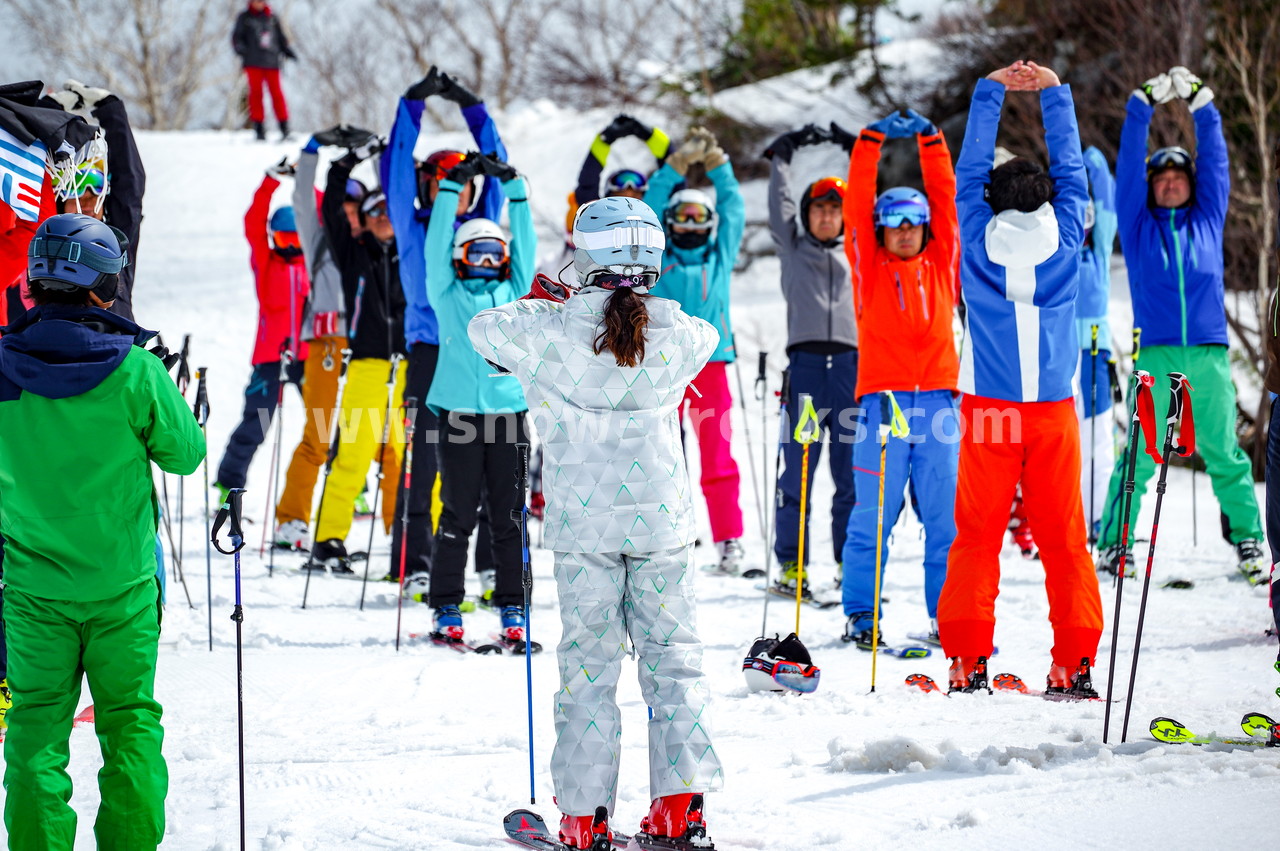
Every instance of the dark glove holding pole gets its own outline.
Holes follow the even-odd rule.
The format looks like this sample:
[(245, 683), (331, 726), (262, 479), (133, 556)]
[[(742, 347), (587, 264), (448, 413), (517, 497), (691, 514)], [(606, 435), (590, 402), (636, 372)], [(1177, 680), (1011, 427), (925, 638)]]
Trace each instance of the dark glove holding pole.
[(447, 74), (440, 72), (438, 94), (442, 97), (455, 103), (464, 108), (479, 104), (480, 100), (468, 90)]
[(445, 176), (446, 180), (459, 184), (465, 185), (473, 179), (484, 172), (484, 155), (474, 152), (469, 152), (464, 159), (448, 171)]
[(441, 75), (437, 67), (433, 65), (425, 77), (410, 86), (403, 95), (406, 100), (424, 100), (434, 95), (441, 93), (442, 89)]
[(504, 183), (509, 181), (519, 176), (519, 172), (511, 165), (495, 157), (482, 154), (478, 160), (483, 174), (493, 177)]

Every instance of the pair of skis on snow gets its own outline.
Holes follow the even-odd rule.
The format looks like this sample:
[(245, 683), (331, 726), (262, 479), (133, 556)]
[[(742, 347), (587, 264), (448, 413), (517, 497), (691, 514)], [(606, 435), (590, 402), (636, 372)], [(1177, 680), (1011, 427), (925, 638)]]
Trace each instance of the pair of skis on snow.
[[(410, 633), (409, 638), (413, 640), (426, 640), (437, 646), (448, 648), (464, 654), (473, 653), (481, 655), (501, 655), (505, 652), (522, 657), (525, 652), (525, 642), (511, 640), (496, 634), (490, 636), (490, 642), (483, 644), (469, 642), (464, 639), (453, 639), (438, 633)], [(535, 641), (531, 647), (531, 653), (536, 654), (542, 651), (542, 645)]]
[(1215, 734), (1197, 735), (1179, 722), (1171, 718), (1161, 717), (1153, 719), (1148, 730), (1154, 738), (1163, 743), (1202, 745), (1215, 743), (1259, 747), (1280, 747), (1280, 723), (1262, 713), (1246, 713), (1239, 724), (1248, 738), (1222, 736)]
[[(1073, 702), (1077, 701), (1098, 702), (1104, 700), (1099, 697), (1085, 697), (1072, 694), (1043, 691), (1032, 689), (1017, 675), (1009, 673), (998, 673), (991, 678), (987, 690), (993, 692), (1014, 693), (1044, 698), (1048, 700)], [(926, 693), (937, 692), (946, 696), (950, 696), (948, 691), (943, 689), (933, 678), (925, 674), (918, 673), (907, 676), (904, 681), (907, 686), (916, 688)]]
[[(504, 829), (510, 841), (537, 851), (576, 851), (562, 843), (551, 833), (542, 817), (529, 809), (517, 809), (506, 816), (503, 823)], [(611, 845), (595, 845), (583, 851), (605, 851), (609, 848), (633, 848), (649, 851), (715, 851), (715, 847), (710, 840), (703, 837), (697, 840), (671, 840), (639, 834), (633, 836), (613, 831)]]

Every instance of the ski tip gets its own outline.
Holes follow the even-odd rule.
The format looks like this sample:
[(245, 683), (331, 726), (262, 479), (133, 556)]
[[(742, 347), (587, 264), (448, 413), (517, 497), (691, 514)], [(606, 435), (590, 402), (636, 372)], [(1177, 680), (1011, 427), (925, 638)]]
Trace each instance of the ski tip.
[(1166, 717), (1157, 717), (1150, 722), (1149, 729), (1150, 734), (1159, 741), (1170, 743), (1181, 743), (1194, 738), (1194, 734), (1179, 722), (1174, 719)]
[(907, 686), (916, 688), (926, 693), (933, 692), (941, 692), (941, 689), (933, 678), (927, 675), (921, 674), (911, 674), (906, 677), (904, 681)]
[(1023, 680), (1016, 675), (1009, 673), (1002, 673), (995, 675), (992, 679), (991, 684), (994, 689), (1002, 691), (1013, 691), (1026, 694), (1029, 693), (1029, 689)]

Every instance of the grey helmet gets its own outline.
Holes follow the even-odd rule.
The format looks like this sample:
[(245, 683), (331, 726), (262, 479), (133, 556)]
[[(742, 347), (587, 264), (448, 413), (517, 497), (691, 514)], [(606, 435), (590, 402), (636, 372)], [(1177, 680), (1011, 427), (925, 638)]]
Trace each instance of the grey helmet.
[(610, 196), (584, 204), (576, 213), (572, 231), (575, 270), (583, 287), (596, 287), (602, 289), (630, 288), (637, 292), (647, 292), (659, 276), (666, 241), (662, 227), (655, 212), (643, 201), (627, 197)]

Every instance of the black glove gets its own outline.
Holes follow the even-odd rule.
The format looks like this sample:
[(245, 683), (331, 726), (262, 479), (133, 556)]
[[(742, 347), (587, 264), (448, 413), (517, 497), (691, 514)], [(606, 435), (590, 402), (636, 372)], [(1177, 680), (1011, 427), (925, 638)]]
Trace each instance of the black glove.
[(269, 167), (266, 171), (267, 175), (277, 178), (294, 176), (296, 170), (294, 164), (290, 163), (285, 155), (281, 160)]
[(434, 64), (425, 77), (410, 86), (403, 95), (406, 100), (424, 100), (441, 92), (442, 88), (441, 75)]
[(353, 149), (358, 148), (376, 135), (365, 129), (343, 124), (315, 133), (313, 137), (320, 145), (342, 147)]
[(519, 176), (518, 171), (508, 163), (489, 155), (480, 155), (480, 165), (484, 174), (495, 178), (504, 183)]
[(446, 73), (439, 73), (439, 89), (438, 93), (441, 97), (454, 102), (463, 108), (479, 104), (480, 100)]
[(611, 144), (621, 137), (634, 136), (646, 142), (652, 134), (652, 128), (644, 124), (630, 115), (624, 114), (618, 114), (613, 120), (599, 135), (606, 144)]
[(296, 61), (298, 58), (296, 54), (291, 47), (287, 47), (282, 50), (282, 55), (287, 59)]
[(833, 121), (830, 125), (829, 135), (832, 141), (838, 144), (846, 151), (851, 151), (856, 141), (856, 135), (845, 130)]
[(371, 133), (370, 132), (360, 144), (349, 146), (349, 151), (357, 160), (362, 161), (366, 160), (380, 153), (386, 146), (386, 140)]
[(805, 145), (815, 144), (826, 140), (824, 131), (819, 130), (814, 124), (808, 124), (804, 128), (783, 134), (773, 141), (763, 154), (765, 158), (771, 159), (776, 156), (785, 162), (789, 163), (796, 149)]
[(459, 163), (449, 170), (445, 176), (448, 181), (464, 185), (485, 171), (484, 162), (486, 156), (472, 151)]
[(166, 371), (170, 371), (180, 361), (180, 353), (176, 352), (171, 352), (157, 339), (153, 348), (147, 350), (161, 360), (164, 365)]

